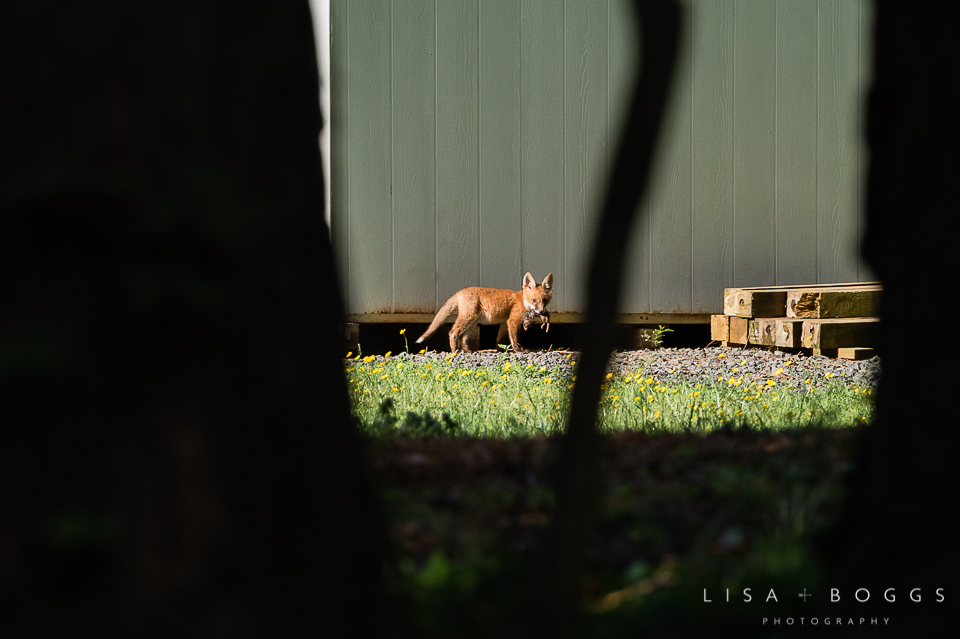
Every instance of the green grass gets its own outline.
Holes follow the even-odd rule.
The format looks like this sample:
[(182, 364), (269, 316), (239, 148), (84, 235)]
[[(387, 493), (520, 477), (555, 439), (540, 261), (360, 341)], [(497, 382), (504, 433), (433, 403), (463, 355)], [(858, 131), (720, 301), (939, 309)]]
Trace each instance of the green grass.
[[(352, 360), (345, 366), (354, 409), (363, 430), (371, 434), (454, 434), (483, 437), (551, 435), (564, 429), (576, 376), (562, 373), (559, 367), (550, 369), (504, 359), (487, 368), (463, 368), (450, 359), (413, 362), (409, 360), (368, 358), (369, 361)], [(756, 382), (742, 376), (702, 383), (689, 382), (676, 374), (660, 380), (645, 376), (643, 370), (608, 375), (599, 407), (600, 429), (606, 432), (628, 431), (708, 432), (726, 425), (764, 428), (800, 427), (810, 425), (841, 427), (870, 422), (873, 414), (873, 389), (852, 387), (832, 379), (806, 384), (803, 390), (783, 387), (775, 377)]]
[[(758, 624), (761, 605), (716, 604), (704, 618), (703, 588), (718, 597), (725, 587), (736, 593), (746, 586), (792, 593), (822, 587), (822, 574), (810, 541), (834, 520), (862, 429), (845, 427), (872, 421), (874, 392), (822, 374), (797, 389), (785, 387), (783, 369), (756, 381), (744, 376), (690, 383), (675, 373), (656, 380), (641, 369), (608, 375), (598, 411), (601, 429), (612, 435), (602, 449), (604, 492), (597, 509), (594, 534), (588, 548), (577, 637), (688, 636), (766, 636), (767, 630)], [(385, 580), (397, 618), (423, 637), (497, 637), (514, 623), (533, 577), (554, 504), (550, 470), (557, 440), (525, 437), (554, 434), (564, 429), (575, 379), (575, 354), (569, 355), (570, 367), (544, 368), (503, 355), (487, 368), (467, 368), (455, 359), (370, 358), (349, 360), (345, 368), (358, 423), (371, 438), (370, 463), (380, 481), (392, 556), (385, 569)], [(782, 614), (808, 614), (785, 596)], [(653, 436), (613, 433), (643, 431)]]

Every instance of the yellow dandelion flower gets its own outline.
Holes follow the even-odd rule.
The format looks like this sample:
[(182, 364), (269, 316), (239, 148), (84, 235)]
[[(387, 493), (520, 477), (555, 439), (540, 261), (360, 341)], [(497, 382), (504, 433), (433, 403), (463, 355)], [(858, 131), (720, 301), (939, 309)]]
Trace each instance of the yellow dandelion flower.
[(392, 352), (393, 351), (387, 351), (384, 356), (384, 357), (389, 358), (391, 356)]
[(350, 351), (346, 354), (345, 358), (350, 358), (352, 355), (353, 354), (352, 351)]
[(611, 379), (613, 375), (612, 373), (608, 373), (605, 377), (607, 380)]
[(726, 357), (727, 356), (723, 353), (721, 353), (718, 355), (718, 359), (722, 359)]
[(775, 376), (779, 376), (783, 372), (783, 368), (782, 367), (773, 373)]
[(419, 352), (419, 354), (424, 354), (426, 351), (426, 349), (421, 349)]

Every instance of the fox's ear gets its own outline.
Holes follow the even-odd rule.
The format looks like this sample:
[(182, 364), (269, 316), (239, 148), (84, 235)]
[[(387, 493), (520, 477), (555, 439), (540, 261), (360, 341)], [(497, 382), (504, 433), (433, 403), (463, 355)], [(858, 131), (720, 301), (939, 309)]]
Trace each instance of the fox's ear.
[(547, 277), (543, 280), (542, 285), (544, 289), (551, 290), (553, 286), (553, 274), (551, 273), (546, 276)]
[(536, 286), (536, 282), (530, 272), (528, 272), (524, 275), (523, 282), (523, 288), (532, 288)]

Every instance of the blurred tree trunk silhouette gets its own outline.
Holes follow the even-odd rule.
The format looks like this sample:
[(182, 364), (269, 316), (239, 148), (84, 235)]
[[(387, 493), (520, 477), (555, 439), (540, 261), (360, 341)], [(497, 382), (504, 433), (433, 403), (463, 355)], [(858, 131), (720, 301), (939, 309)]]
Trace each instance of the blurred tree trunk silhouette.
[[(960, 276), (957, 245), (960, 229), (957, 188), (960, 183), (960, 49), (955, 44), (960, 21), (960, 3), (904, 2), (880, 1), (876, 5), (875, 42), (875, 81), (869, 98), (867, 132), (870, 151), (864, 255), (884, 285), (880, 351), (884, 370), (878, 391), (876, 422), (868, 434), (844, 516), (822, 546), (836, 587), (897, 587), (901, 597), (911, 588), (921, 588), (924, 601), (932, 601), (935, 587), (948, 588), (948, 603), (955, 596), (958, 579), (958, 484), (955, 477), (960, 443), (955, 397), (958, 377), (950, 349), (943, 348), (933, 329), (939, 318), (952, 317), (958, 305), (948, 285)], [(930, 614), (947, 608), (924, 606), (897, 610), (912, 617), (897, 624), (914, 636), (931, 636), (947, 618)]]
[(599, 435), (596, 429), (597, 408), (608, 361), (615, 345), (615, 318), (620, 302), (628, 239), (638, 216), (639, 203), (646, 188), (676, 59), (680, 34), (681, 10), (674, 0), (634, 0), (633, 5), (638, 25), (638, 56), (641, 66), (636, 79), (624, 131), (621, 137), (594, 240), (587, 280), (587, 321), (573, 395), (568, 429), (561, 442), (555, 477), (557, 505), (540, 576), (534, 587), (529, 623), (524, 631), (551, 638), (568, 636), (580, 601), (582, 570), (594, 512), (601, 495), (599, 480)]
[(102, 0), (85, 3), (24, 2), (7, 8), (0, 30), (4, 125), (0, 133), (0, 447), (0, 636), (278, 637), (367, 636), (375, 630), (384, 547), (382, 526), (360, 465), (360, 441), (351, 423), (338, 326), (343, 311), (323, 210), (316, 59), (307, 2), (232, 2), (212, 0), (167, 3)]

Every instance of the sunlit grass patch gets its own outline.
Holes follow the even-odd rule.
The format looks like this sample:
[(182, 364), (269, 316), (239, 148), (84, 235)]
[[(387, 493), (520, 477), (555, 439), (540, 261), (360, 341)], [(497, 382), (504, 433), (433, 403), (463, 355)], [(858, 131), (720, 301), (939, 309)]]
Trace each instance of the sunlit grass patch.
[[(345, 369), (355, 413), (364, 429), (377, 434), (397, 430), (414, 434), (440, 433), (487, 437), (548, 435), (564, 430), (576, 376), (562, 373), (559, 367), (548, 368), (504, 356), (488, 367), (468, 368), (454, 358), (424, 361), (394, 358), (349, 360)], [(871, 421), (873, 413), (873, 388), (852, 387), (833, 379), (807, 380), (801, 389), (782, 386), (779, 374), (757, 379), (735, 374), (707, 382), (689, 381), (674, 373), (659, 381), (639, 371), (607, 374), (598, 410), (600, 429), (611, 433), (628, 430), (708, 432), (726, 425), (763, 428), (795, 427), (813, 424), (830, 427), (853, 426)]]

